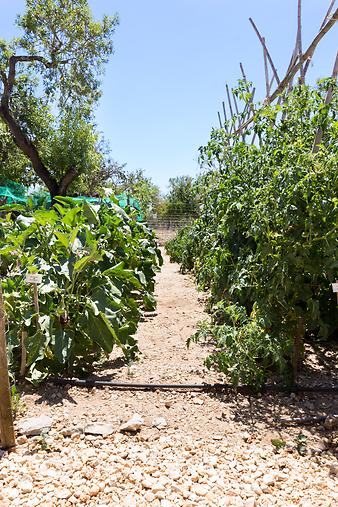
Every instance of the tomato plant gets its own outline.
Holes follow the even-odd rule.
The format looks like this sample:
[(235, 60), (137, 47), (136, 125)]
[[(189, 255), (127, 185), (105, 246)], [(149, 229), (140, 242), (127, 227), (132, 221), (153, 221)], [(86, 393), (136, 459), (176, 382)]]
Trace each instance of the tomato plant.
[[(201, 204), (200, 216), (192, 225), (181, 232), (167, 247), (172, 259), (182, 263), (183, 269), (192, 269), (201, 288), (210, 291), (210, 308), (212, 312), (212, 321), (209, 332), (215, 340), (216, 350), (207, 360), (207, 364), (229, 374), (235, 383), (240, 381), (260, 385), (274, 372), (279, 371), (292, 381), (297, 375), (302, 358), (304, 339), (327, 339), (338, 327), (337, 302), (330, 285), (337, 278), (338, 262), (338, 232), (337, 228), (338, 208), (338, 125), (336, 116), (338, 108), (337, 87), (334, 79), (320, 81), (316, 87), (298, 86), (284, 99), (281, 105), (268, 105), (259, 109), (246, 134), (255, 133), (258, 141), (250, 145), (235, 135), (228, 135), (224, 129), (213, 131), (209, 143), (200, 149), (201, 161), (205, 169), (198, 182)], [(316, 133), (319, 127), (324, 131), (319, 151), (314, 154), (312, 149)], [(334, 86), (333, 98), (330, 104), (324, 104), (328, 85)]]

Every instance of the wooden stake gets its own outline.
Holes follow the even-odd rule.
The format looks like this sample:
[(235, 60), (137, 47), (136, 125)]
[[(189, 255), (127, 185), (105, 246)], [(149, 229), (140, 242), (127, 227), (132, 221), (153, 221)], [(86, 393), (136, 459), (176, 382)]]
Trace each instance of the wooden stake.
[(266, 93), (266, 99), (269, 100), (270, 92), (270, 84), (269, 75), (268, 64), (266, 48), (265, 42), (265, 38), (263, 36), (262, 40), (263, 42), (263, 47), (264, 67), (265, 73)]
[(278, 84), (279, 86), (280, 80), (277, 71), (270, 54), (266, 46), (265, 41), (265, 40), (261, 35), (257, 27), (251, 17), (249, 20), (253, 27), (266, 53), (267, 58), (270, 64), (275, 77)]
[(217, 115), (218, 113), (218, 118), (220, 126), (220, 129), (224, 128), (223, 127), (220, 114), (218, 111)]
[[(324, 28), (329, 19), (333, 8), (335, 3), (335, 0), (331, 0), (330, 5), (327, 12), (325, 17), (320, 27), (320, 31)], [(304, 75), (306, 75), (308, 68), (312, 60), (308, 59), (305, 64), (304, 71)]]
[(223, 112), (224, 116), (224, 127), (227, 133), (229, 133), (229, 131), (227, 123), (227, 117), (225, 105), (224, 101), (222, 101)]
[(300, 84), (304, 84), (304, 78), (305, 78), (303, 65), (302, 60), (302, 31), (301, 16), (301, 12), (302, 4), (301, 0), (298, 0), (298, 5), (297, 26), (298, 26), (297, 33), (297, 52), (299, 57), (300, 65)]
[(226, 85), (226, 89), (227, 95), (229, 106), (230, 111), (231, 115), (231, 120), (235, 119), (234, 118), (234, 113), (232, 107), (232, 105), (230, 97), (229, 88), (227, 84)]
[(27, 332), (23, 330), (22, 329), (21, 336), (21, 357), (20, 376), (23, 377), (24, 377), (26, 372), (27, 356), (26, 344), (25, 343), (27, 336)]
[(324, 19), (320, 27), (320, 30), (324, 27), (331, 13), (335, 3), (335, 0), (331, 0), (328, 10)]
[[(323, 128), (319, 127), (316, 134), (312, 150), (312, 153), (316, 153), (319, 151), (319, 147), (323, 137)], [(331, 102), (333, 94), (333, 88), (331, 84), (328, 89), (327, 94), (325, 100), (325, 105), (327, 105)], [(333, 78), (337, 78), (338, 72), (338, 50), (337, 52), (335, 62), (333, 70), (332, 75)]]
[(9, 377), (8, 372), (7, 349), (5, 327), (5, 316), (1, 280), (0, 278), (0, 431), (1, 447), (5, 449), (11, 448), (15, 446), (15, 439), (11, 401)]

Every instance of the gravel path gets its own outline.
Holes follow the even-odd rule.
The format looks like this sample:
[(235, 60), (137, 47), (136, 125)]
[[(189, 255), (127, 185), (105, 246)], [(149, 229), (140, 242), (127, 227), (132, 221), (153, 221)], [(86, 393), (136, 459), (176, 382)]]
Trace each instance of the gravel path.
[[(114, 506), (138, 507), (203, 506), (236, 506), (240, 507), (277, 506), (329, 507), (338, 505), (337, 431), (329, 431), (321, 426), (285, 428), (278, 424), (278, 418), (337, 413), (337, 396), (267, 396), (250, 399), (239, 395), (173, 392), (120, 392), (104, 389), (83, 389), (67, 386), (62, 388), (47, 384), (36, 391), (28, 388), (22, 397), (22, 404), (26, 411), (17, 421), (42, 414), (53, 417), (53, 424), (48, 434), (36, 437), (19, 436), (16, 452), (0, 454), (0, 507), (21, 506), (66, 507), (80, 505), (107, 507)], [(150, 317), (140, 325), (138, 333), (142, 355), (140, 361), (130, 367), (126, 366), (117, 352), (96, 370), (99, 377), (134, 382), (218, 382), (224, 380), (220, 375), (206, 370), (202, 365), (208, 346), (193, 346), (188, 352), (185, 343), (199, 320), (205, 318), (203, 296), (197, 292), (191, 277), (178, 273), (178, 267), (165, 257), (165, 265), (158, 276), (157, 291), (158, 307), (156, 316)], [(135, 433), (121, 433), (119, 427), (135, 414), (139, 414), (144, 421), (140, 431)], [(108, 436), (84, 434), (87, 423), (108, 423), (112, 429)], [(286, 445), (278, 452), (271, 442), (272, 438), (284, 441)], [(305, 447), (301, 450), (296, 439), (301, 432), (305, 437)]]

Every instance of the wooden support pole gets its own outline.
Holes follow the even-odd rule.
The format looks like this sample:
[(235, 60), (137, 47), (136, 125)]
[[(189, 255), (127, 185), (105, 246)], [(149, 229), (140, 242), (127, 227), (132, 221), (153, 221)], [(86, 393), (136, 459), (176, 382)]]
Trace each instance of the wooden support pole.
[(26, 344), (27, 332), (23, 330), (21, 332), (21, 356), (20, 375), (22, 377), (24, 377), (26, 372), (27, 356)]
[(300, 63), (300, 78), (299, 82), (300, 84), (304, 84), (305, 77), (303, 64), (302, 59), (303, 54), (302, 51), (302, 25), (301, 21), (302, 1), (298, 0), (298, 4), (297, 23), (297, 51)]
[(233, 110), (230, 96), (229, 89), (228, 85), (226, 83), (226, 89), (227, 95), (229, 106), (230, 111), (231, 115), (231, 119), (233, 120), (234, 118), (234, 114)]
[(227, 117), (226, 110), (224, 101), (222, 101), (223, 112), (224, 116), (224, 127), (227, 133), (229, 133), (228, 125), (227, 124), (227, 120), (228, 122)]
[[(321, 31), (325, 26), (327, 23), (329, 19), (333, 8), (335, 4), (335, 0), (331, 0), (328, 10), (322, 23), (319, 30)], [(311, 62), (311, 59), (308, 59), (305, 64), (304, 69), (304, 75), (306, 75), (308, 69)]]
[[(337, 8), (325, 25), (313, 40), (307, 49), (301, 57), (302, 63), (310, 61), (319, 43), (329, 30), (334, 26), (338, 19), (338, 9)], [(298, 60), (288, 71), (285, 76), (272, 94), (271, 93), (270, 102), (272, 102), (284, 91), (300, 68), (300, 63)], [(253, 122), (255, 116), (252, 116), (241, 126), (242, 130), (245, 126), (245, 128)]]
[(218, 114), (218, 118), (220, 127), (221, 130), (223, 127), (221, 119), (220, 112), (216, 113)]
[(269, 73), (267, 55), (265, 42), (265, 38), (264, 37), (262, 38), (263, 44), (263, 49), (264, 67), (265, 73), (266, 93), (266, 99), (269, 100), (270, 92), (270, 84)]
[(324, 27), (327, 22), (329, 18), (335, 3), (335, 0), (331, 0), (328, 10), (322, 23), (320, 27), (320, 30)]
[(251, 17), (249, 20), (254, 29), (254, 30), (260, 41), (266, 53), (266, 55), (271, 67), (276, 79), (278, 86), (280, 82), (280, 80), (277, 71), (270, 54), (265, 43), (265, 40), (261, 35), (257, 27)]
[[(323, 136), (323, 128), (319, 127), (316, 134), (312, 150), (312, 153), (317, 153), (319, 150), (320, 144), (322, 140)], [(332, 101), (333, 93), (333, 87), (334, 86), (330, 85), (327, 92), (325, 100), (325, 105), (327, 105)], [(336, 57), (332, 74), (332, 77), (336, 79), (338, 74), (338, 50), (336, 56)]]
[(305, 52), (300, 60), (289, 70), (284, 78), (280, 83), (276, 89), (271, 96), (271, 101), (275, 100), (276, 97), (283, 91), (293, 78), (300, 68), (301, 64), (311, 59), (317, 46), (322, 39), (330, 29), (334, 26), (338, 19), (338, 10), (337, 8), (332, 16), (322, 29), (313, 40)]
[(3, 298), (1, 279), (0, 280), (0, 435), (1, 447), (5, 449), (11, 448), (15, 446), (15, 438), (11, 403), (10, 386), (8, 372), (7, 350), (5, 326), (5, 316)]

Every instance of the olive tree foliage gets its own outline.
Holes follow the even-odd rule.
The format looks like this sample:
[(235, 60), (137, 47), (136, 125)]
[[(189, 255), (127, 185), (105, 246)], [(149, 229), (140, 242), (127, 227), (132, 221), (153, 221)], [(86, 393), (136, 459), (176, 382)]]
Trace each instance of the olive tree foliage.
[(22, 32), (21, 36), (9, 42), (0, 39), (0, 119), (5, 126), (17, 148), (27, 157), (35, 174), (47, 187), (52, 197), (66, 194), (68, 188), (77, 177), (85, 175), (98, 168), (102, 161), (102, 156), (98, 151), (99, 136), (95, 129), (93, 114), (97, 102), (100, 96), (100, 80), (105, 64), (113, 51), (112, 37), (118, 22), (117, 16), (104, 16), (101, 21), (95, 21), (86, 0), (26, 0), (26, 12), (17, 18), (17, 23)]

